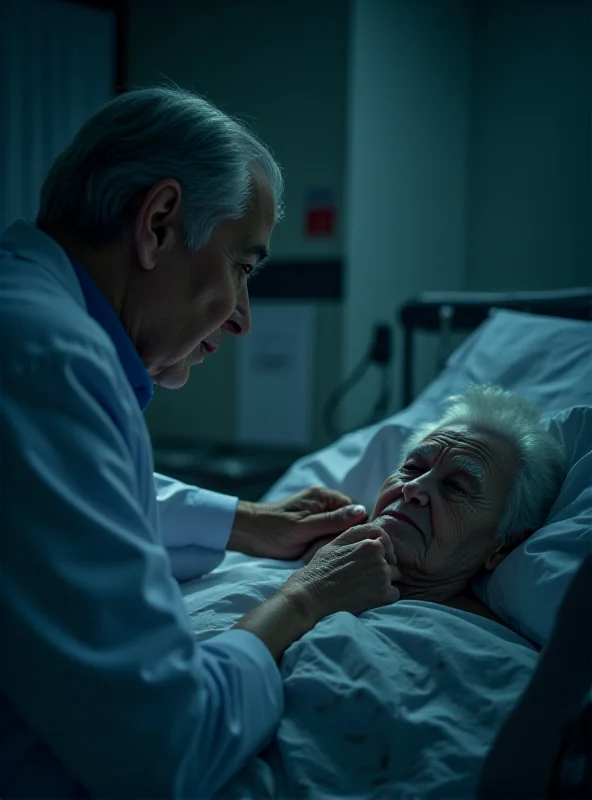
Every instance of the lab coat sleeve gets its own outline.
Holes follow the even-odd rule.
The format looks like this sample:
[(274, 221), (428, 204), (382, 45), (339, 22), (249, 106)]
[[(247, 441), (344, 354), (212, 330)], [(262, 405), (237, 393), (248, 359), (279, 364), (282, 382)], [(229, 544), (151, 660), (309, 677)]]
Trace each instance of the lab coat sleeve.
[(147, 797), (192, 798), (213, 796), (271, 738), (282, 712), (283, 694), (278, 667), (262, 641), (246, 631), (232, 630), (198, 645), (194, 641), (178, 585), (171, 574), (168, 557), (138, 499), (138, 475), (127, 438), (130, 415), (123, 414), (116, 399), (118, 378), (103, 357), (71, 356), (32, 358), (17, 369), (3, 370), (0, 400), (0, 439), (2, 443), (0, 470), (0, 614), (1, 628), (0, 689), (19, 715), (76, 779), (96, 797)]
[(158, 473), (153, 473), (156, 492), (162, 540), (168, 551), (174, 575), (179, 581), (197, 577), (214, 569), (223, 559), (236, 512), (238, 498), (189, 485)]

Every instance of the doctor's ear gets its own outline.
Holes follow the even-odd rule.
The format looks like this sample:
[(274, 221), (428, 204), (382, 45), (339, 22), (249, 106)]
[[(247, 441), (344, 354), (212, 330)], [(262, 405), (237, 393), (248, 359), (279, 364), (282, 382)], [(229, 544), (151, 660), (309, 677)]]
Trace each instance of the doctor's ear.
[(150, 270), (156, 266), (159, 255), (172, 249), (177, 240), (177, 230), (175, 224), (178, 220), (182, 194), (180, 184), (174, 179), (163, 179), (151, 187), (146, 194), (136, 215), (134, 226), (134, 240), (139, 263), (145, 269)]
[(493, 572), (512, 550), (524, 542), (533, 532), (533, 530), (528, 530), (519, 535), (513, 534), (510, 538), (511, 543), (505, 544), (502, 542), (487, 559), (484, 564), (484, 569), (489, 572)]

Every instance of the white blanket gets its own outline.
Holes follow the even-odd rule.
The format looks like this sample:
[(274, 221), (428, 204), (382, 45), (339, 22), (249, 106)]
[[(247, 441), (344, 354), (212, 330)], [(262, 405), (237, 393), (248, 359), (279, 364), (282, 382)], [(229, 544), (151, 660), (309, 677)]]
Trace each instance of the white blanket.
[[(259, 756), (251, 760), (221, 795), (225, 798), (367, 797), (456, 799), (471, 798), (485, 752), (528, 681), (537, 661), (537, 652), (516, 634), (492, 621), (448, 607), (417, 601), (405, 601), (355, 617), (343, 612), (325, 620), (287, 651), (281, 663), (286, 695), (286, 710), (274, 742)], [(209, 575), (184, 586), (185, 600), (199, 641), (233, 625), (245, 613), (275, 592), (294, 568), (294, 563), (251, 559), (230, 553), (219, 568)]]

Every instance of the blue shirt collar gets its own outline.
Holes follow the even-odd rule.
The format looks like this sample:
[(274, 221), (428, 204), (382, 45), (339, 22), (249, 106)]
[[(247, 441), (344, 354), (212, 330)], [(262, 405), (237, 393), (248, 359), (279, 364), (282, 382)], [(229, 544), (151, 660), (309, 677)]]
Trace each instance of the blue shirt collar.
[(85, 269), (71, 259), (72, 265), (79, 281), (85, 300), (88, 312), (110, 337), (114, 345), (122, 367), (135, 394), (141, 409), (144, 410), (152, 398), (154, 390), (152, 382), (132, 342), (112, 307), (97, 285)]

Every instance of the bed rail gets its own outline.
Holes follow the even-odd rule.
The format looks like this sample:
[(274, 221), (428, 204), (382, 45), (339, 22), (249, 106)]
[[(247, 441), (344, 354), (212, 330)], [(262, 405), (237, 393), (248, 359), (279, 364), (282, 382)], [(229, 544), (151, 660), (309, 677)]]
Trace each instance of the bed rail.
[(437, 332), (445, 339), (454, 331), (471, 331), (487, 319), (492, 309), (508, 309), (549, 316), (586, 320), (592, 320), (592, 288), (575, 288), (565, 290), (530, 292), (489, 293), (483, 292), (434, 292), (422, 294), (404, 304), (399, 311), (399, 318), (404, 330), (403, 377), (403, 407), (407, 406), (413, 399), (413, 377), (414, 333), (419, 330)]

